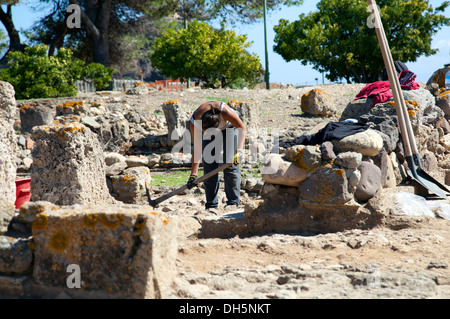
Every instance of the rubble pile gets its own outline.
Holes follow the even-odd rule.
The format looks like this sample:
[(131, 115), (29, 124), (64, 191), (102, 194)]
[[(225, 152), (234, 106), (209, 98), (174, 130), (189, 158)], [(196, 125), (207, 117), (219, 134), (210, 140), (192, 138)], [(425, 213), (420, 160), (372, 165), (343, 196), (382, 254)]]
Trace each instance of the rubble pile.
[[(386, 206), (382, 209), (373, 202), (380, 199), (377, 194), (394, 194), (403, 191), (424, 195), (428, 192), (408, 178), (402, 142), (397, 125), (395, 104), (391, 99), (381, 103), (374, 104), (373, 96), (352, 101), (344, 110), (340, 118), (335, 122), (352, 124), (356, 122), (368, 125), (366, 130), (337, 139), (325, 140), (317, 142), (316, 136), (323, 137), (331, 121), (320, 124), (308, 134), (281, 143), (280, 154), (268, 154), (262, 172), (262, 177), (265, 182), (261, 192), (261, 199), (248, 205), (245, 212), (240, 215), (209, 218), (203, 222), (201, 236), (227, 238), (236, 235), (242, 236), (278, 232), (323, 233), (341, 231), (354, 228), (369, 229), (384, 223), (391, 211)], [(429, 174), (442, 184), (450, 185), (450, 150), (448, 142), (450, 135), (450, 116), (445, 112), (447, 107), (441, 101), (448, 93), (443, 87), (432, 93), (432, 84), (429, 87), (403, 91), (424, 168)], [(405, 181), (410, 182), (411, 189), (398, 187)], [(312, 90), (302, 102), (309, 100), (309, 96), (318, 94), (318, 90)], [(446, 214), (442, 215), (431, 213), (431, 215), (445, 218)], [(316, 103), (320, 104), (324, 101), (317, 99)], [(391, 203), (397, 199), (391, 198)]]

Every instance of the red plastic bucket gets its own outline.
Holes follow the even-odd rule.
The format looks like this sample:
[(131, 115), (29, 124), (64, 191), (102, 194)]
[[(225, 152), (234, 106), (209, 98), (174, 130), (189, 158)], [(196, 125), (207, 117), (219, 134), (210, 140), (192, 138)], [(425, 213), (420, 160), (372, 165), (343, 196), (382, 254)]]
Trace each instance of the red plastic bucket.
[(30, 190), (30, 186), (31, 178), (25, 178), (23, 179), (18, 179), (15, 181), (16, 187), (16, 195), (15, 208), (18, 209), (25, 203), (29, 201), (31, 196)]

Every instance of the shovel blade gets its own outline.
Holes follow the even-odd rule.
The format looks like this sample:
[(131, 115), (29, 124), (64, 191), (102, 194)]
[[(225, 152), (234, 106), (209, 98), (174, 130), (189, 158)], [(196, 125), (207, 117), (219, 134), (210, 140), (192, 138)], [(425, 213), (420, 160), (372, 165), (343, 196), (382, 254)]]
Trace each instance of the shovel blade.
[(150, 188), (148, 183), (146, 180), (145, 184), (146, 190), (146, 197), (147, 195), (149, 205), (153, 207), (156, 207), (157, 205), (156, 201), (151, 199), (150, 190)]
[(407, 158), (409, 168), (408, 172), (411, 177), (417, 182), (428, 190), (432, 193), (444, 199), (448, 199), (447, 194), (445, 193), (450, 193), (450, 191), (443, 185), (437, 181), (422, 169), (416, 167), (412, 158)]

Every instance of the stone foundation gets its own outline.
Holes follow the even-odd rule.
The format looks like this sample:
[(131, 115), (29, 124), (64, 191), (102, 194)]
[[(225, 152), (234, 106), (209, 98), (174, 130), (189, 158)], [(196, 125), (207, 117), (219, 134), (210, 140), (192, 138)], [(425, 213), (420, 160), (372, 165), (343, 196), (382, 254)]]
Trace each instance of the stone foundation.
[[(74, 298), (163, 298), (168, 295), (176, 273), (175, 261), (177, 252), (176, 233), (177, 227), (175, 221), (162, 213), (156, 213), (145, 207), (137, 205), (111, 206), (71, 206), (61, 207), (41, 202), (37, 205), (30, 203), (21, 210), (22, 215), (35, 215), (32, 225), (32, 239), (15, 239), (5, 236), (0, 236), (0, 240), (11, 246), (7, 251), (15, 256), (14, 263), (8, 270), (0, 257), (0, 296), (52, 298), (64, 295)], [(20, 248), (21, 253), (13, 253)], [(0, 251), (0, 256), (7, 256)]]

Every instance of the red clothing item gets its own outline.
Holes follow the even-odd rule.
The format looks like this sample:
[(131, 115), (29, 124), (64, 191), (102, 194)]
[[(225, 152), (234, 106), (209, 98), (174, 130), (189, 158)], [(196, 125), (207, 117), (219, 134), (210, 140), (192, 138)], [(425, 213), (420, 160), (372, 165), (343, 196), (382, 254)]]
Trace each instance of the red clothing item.
[[(394, 96), (390, 90), (390, 81), (378, 81), (373, 83), (366, 85), (354, 99), (356, 100), (364, 98), (373, 97), (373, 106), (379, 103), (383, 103)], [(402, 89), (411, 90), (419, 89), (420, 85), (414, 81), (416, 77), (414, 73), (406, 70), (401, 72), (399, 76)]]

